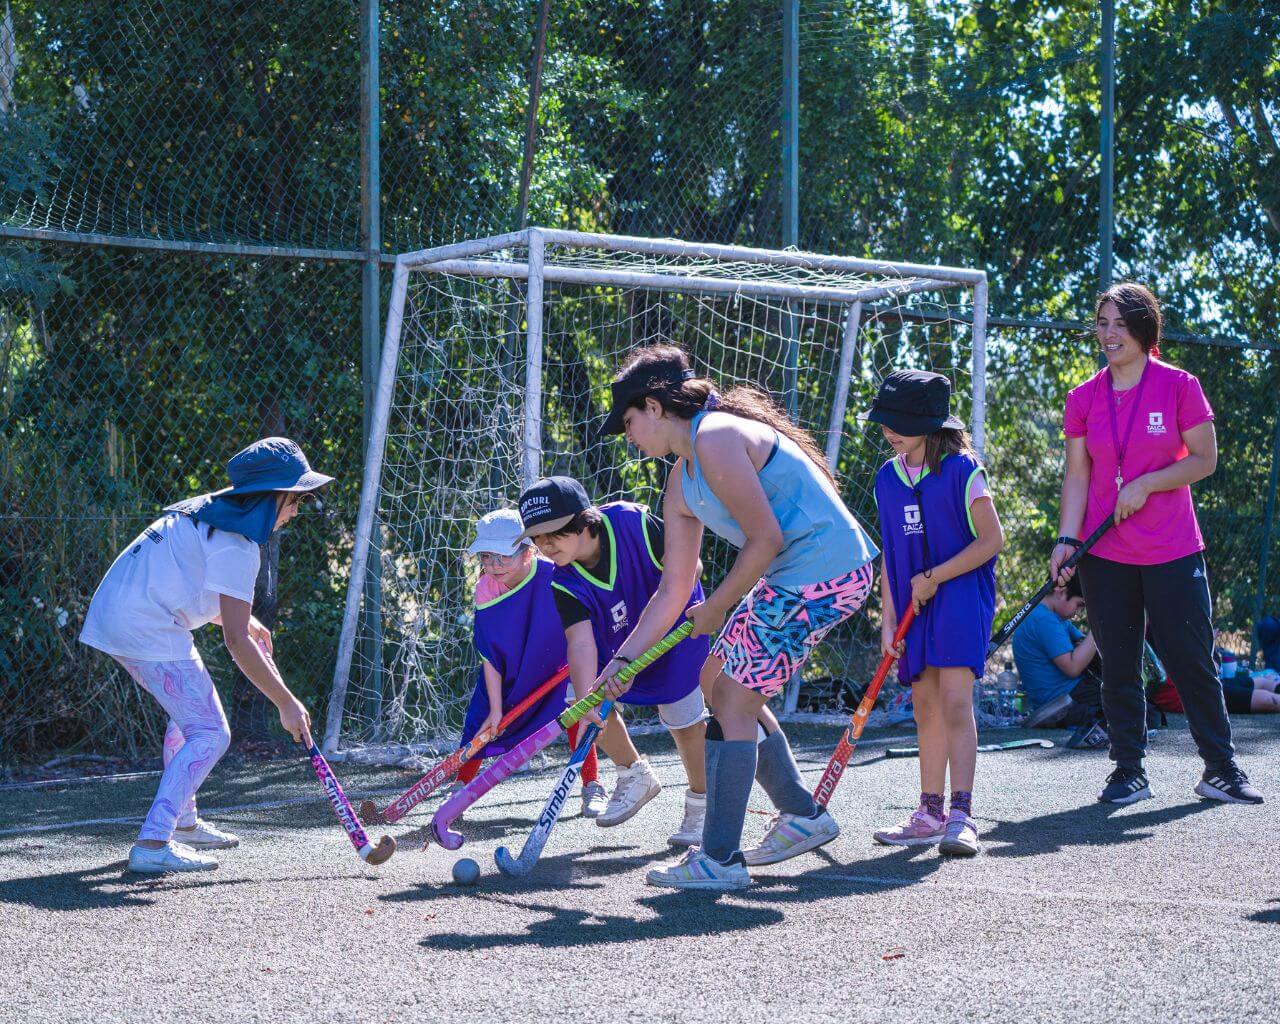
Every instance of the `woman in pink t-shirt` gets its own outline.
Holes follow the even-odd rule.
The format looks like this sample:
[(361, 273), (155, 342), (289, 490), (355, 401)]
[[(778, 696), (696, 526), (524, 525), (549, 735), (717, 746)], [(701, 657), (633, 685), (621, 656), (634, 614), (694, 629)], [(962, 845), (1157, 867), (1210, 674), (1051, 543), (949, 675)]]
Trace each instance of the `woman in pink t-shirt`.
[(1067, 457), (1060, 512), (1060, 535), (1051, 557), (1051, 574), (1065, 581), (1072, 572), (1059, 573), (1063, 562), (1114, 509), (1115, 523), (1079, 564), (1090, 625), (1102, 659), (1104, 705), (1115, 767), (1099, 800), (1127, 804), (1153, 795), (1142, 765), (1146, 744), (1146, 703), (1140, 668), (1146, 620), (1175, 680), (1193, 737), (1206, 768), (1194, 791), (1204, 798), (1237, 803), (1263, 803), (1263, 798), (1236, 764), (1222, 687), (1214, 667), (1212, 611), (1201, 538), (1189, 486), (1213, 473), (1218, 458), (1212, 412), (1195, 376), (1158, 359), (1163, 318), (1156, 297), (1144, 286), (1122, 282), (1100, 295), (1095, 314), (1097, 335), (1108, 365), (1068, 395), (1064, 419)]

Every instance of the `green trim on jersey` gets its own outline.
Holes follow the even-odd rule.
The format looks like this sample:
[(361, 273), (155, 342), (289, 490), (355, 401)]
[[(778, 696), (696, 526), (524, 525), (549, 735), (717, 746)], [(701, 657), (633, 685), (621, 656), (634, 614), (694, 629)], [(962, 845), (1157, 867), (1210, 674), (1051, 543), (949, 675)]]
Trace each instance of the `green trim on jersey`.
[(489, 608), (514, 595), (526, 586), (537, 575), (538, 563), (536, 556), (531, 570), (524, 580), (506, 592), (491, 600), (482, 604), (476, 605), (476, 610), (480, 610)]

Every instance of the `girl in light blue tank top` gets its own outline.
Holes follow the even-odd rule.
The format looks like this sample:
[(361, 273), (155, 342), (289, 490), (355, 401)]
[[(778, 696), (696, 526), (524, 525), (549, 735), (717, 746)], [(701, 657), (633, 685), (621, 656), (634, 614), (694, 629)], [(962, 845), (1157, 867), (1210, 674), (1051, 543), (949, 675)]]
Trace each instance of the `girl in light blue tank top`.
[[(801, 586), (818, 583), (852, 571), (873, 561), (878, 551), (867, 534), (837, 494), (831, 481), (792, 439), (775, 431), (772, 450), (757, 476), (782, 534), (783, 547), (763, 573), (763, 578), (778, 586)], [(695, 445), (698, 430), (707, 413), (705, 409), (692, 418), (690, 430), (694, 442), (692, 459), (687, 462), (680, 482), (687, 507), (705, 526), (740, 549), (747, 539), (742, 529), (705, 479)]]
[[(711, 380), (697, 376), (683, 351), (670, 345), (637, 348), (612, 384), (613, 407), (603, 432), (623, 433), (649, 457), (679, 456), (665, 487), (666, 546), (663, 583), (618, 653), (631, 659), (666, 633), (684, 610), (676, 594), (687, 594), (696, 576), (704, 526), (740, 549), (732, 568), (702, 603), (686, 610), (695, 636), (720, 632), (702, 676), (715, 711), (707, 730), (708, 799), (702, 843), (674, 866), (649, 872), (649, 883), (677, 888), (736, 889), (748, 885), (747, 866), (774, 864), (822, 846), (840, 834), (838, 825), (805, 788), (784, 735), (765, 704), (799, 673), (821, 638), (860, 609), (871, 591), (876, 547), (841, 499), (817, 445), (764, 394), (751, 388), (736, 388), (721, 397)], [(760, 783), (779, 811), (764, 838), (748, 851), (740, 849), (748, 796), (754, 779)], [(600, 677), (611, 693), (626, 691), (614, 680), (621, 663), (607, 665)]]

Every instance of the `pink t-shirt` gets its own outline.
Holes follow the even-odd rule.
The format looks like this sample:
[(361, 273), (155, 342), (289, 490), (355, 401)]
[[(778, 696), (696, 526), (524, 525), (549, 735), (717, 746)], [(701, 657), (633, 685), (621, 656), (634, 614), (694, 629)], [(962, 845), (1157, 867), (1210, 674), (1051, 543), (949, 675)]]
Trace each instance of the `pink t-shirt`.
[(481, 572), (475, 591), (474, 599), (477, 606), (485, 604), (505, 594), (510, 588), (504, 586), (487, 573)]
[[(1152, 358), (1147, 365), (1138, 408), (1134, 408), (1140, 386), (1116, 392), (1116, 432), (1125, 451), (1122, 474), (1125, 484), (1146, 473), (1163, 469), (1188, 454), (1181, 434), (1213, 418), (1213, 412), (1195, 375)], [(1168, 562), (1205, 549), (1194, 511), (1189, 485), (1171, 491), (1151, 493), (1142, 509), (1107, 532), (1091, 550), (1098, 557), (1127, 564), (1150, 565)], [(1080, 535), (1086, 538), (1114, 509), (1117, 498), (1117, 450), (1107, 403), (1112, 400), (1105, 369), (1069, 393), (1065, 406), (1064, 433), (1068, 438), (1085, 437), (1091, 468), (1086, 509)], [(1130, 415), (1135, 417), (1130, 431)]]

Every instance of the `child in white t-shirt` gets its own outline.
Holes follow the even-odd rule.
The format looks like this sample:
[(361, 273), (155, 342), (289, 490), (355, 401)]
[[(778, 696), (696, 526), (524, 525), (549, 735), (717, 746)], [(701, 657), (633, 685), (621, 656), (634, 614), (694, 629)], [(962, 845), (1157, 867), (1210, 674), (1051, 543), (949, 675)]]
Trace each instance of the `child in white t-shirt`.
[(230, 731), (215, 687), (196, 648), (192, 631), (208, 623), (221, 625), (226, 646), (239, 669), (278, 707), (282, 724), (295, 740), (311, 745), (309, 713), (285, 685), (271, 658), (271, 634), (251, 613), (261, 545), (290, 520), (309, 496), (334, 478), (312, 471), (298, 445), (285, 438), (264, 438), (240, 452), (227, 464), (232, 487), (172, 505), (118, 556), (95, 591), (79, 640), (114, 657), (170, 716), (164, 744), (164, 768), (158, 792), (129, 856), (130, 870), (151, 873), (216, 869), (217, 859), (199, 851), (237, 846), (238, 838), (197, 817), (195, 793), (230, 743)]

